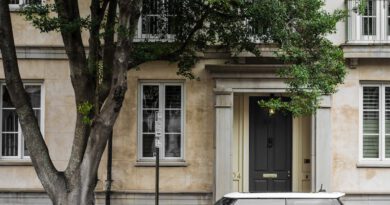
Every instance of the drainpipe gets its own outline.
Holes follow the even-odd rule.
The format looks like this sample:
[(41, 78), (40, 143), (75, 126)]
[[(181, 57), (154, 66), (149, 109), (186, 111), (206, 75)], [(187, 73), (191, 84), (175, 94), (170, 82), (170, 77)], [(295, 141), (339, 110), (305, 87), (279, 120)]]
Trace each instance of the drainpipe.
[(111, 132), (108, 139), (107, 146), (107, 173), (106, 184), (105, 201), (105, 205), (110, 205), (111, 194), (112, 176), (112, 130)]
[(317, 130), (316, 123), (316, 114), (314, 114), (312, 115), (311, 124), (311, 190), (312, 192), (316, 192), (317, 191), (316, 188), (316, 134)]

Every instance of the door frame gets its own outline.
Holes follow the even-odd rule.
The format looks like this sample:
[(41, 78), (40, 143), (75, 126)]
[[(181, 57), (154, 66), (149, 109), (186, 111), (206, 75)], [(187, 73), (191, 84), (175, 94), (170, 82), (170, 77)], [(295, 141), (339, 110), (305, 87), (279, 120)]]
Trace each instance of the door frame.
[[(233, 164), (233, 171), (234, 177), (233, 182), (235, 187), (234, 191), (245, 192), (249, 192), (249, 97), (262, 96), (269, 96), (269, 93), (234, 93), (234, 121), (238, 120), (234, 124), (235, 127), (233, 137), (238, 143), (238, 148), (233, 148), (233, 155), (239, 155), (232, 158), (239, 157), (236, 165)], [(311, 139), (312, 135), (310, 129), (312, 129), (312, 117), (307, 117), (307, 119), (299, 118), (293, 118), (292, 121), (292, 192), (302, 192), (303, 187), (301, 181), (304, 177), (308, 177), (309, 183), (311, 183), (313, 175), (309, 165), (309, 169), (306, 176), (301, 176), (302, 167), (301, 150), (302, 148), (300, 142), (302, 142), (301, 135), (306, 133), (309, 146), (308, 149), (309, 153), (308, 156), (313, 164), (313, 160), (310, 155), (312, 147)], [(302, 127), (309, 127), (309, 134), (302, 131)], [(310, 189), (312, 188), (312, 184), (310, 184)], [(312, 190), (305, 190), (309, 192)]]

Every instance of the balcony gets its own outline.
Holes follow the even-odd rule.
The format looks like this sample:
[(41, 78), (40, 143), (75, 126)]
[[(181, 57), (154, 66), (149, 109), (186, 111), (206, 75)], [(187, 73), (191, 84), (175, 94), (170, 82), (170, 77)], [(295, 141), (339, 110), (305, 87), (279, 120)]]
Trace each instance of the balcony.
[(367, 4), (364, 10), (364, 12), (360, 13), (358, 11), (358, 1), (354, 0), (348, 0), (348, 9), (349, 13), (348, 24), (348, 39), (347, 44), (385, 44), (390, 43), (390, 0), (367, 0)]
[(358, 5), (359, 1), (355, 0), (347, 0), (349, 15), (347, 24), (348, 26), (348, 34), (346, 44), (343, 45), (344, 55), (345, 58), (390, 58), (390, 0), (366, 0), (367, 4), (363, 12), (359, 12)]

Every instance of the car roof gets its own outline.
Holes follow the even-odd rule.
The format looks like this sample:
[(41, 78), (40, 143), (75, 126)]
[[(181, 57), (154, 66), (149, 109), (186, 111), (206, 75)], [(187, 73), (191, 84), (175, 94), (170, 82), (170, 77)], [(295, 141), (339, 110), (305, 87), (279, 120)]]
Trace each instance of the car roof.
[(336, 199), (341, 197), (345, 195), (345, 193), (336, 192), (330, 193), (325, 192), (311, 193), (296, 193), (292, 192), (288, 193), (242, 193), (236, 192), (234, 193), (230, 193), (225, 195), (224, 197), (227, 198), (242, 199), (246, 199), (265, 198), (263, 199), (270, 198), (291, 198), (295, 199), (304, 198), (308, 198), (327, 199)]

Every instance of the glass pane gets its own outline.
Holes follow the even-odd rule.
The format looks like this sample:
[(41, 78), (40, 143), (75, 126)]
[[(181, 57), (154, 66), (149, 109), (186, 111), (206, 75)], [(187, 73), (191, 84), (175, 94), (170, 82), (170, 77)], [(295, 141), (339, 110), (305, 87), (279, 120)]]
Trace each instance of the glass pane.
[(181, 86), (166, 86), (165, 89), (165, 107), (168, 108), (181, 108)]
[(363, 158), (378, 158), (379, 156), (379, 136), (377, 135), (363, 135)]
[(378, 134), (379, 132), (379, 112), (375, 111), (364, 111), (363, 114), (363, 133), (366, 134), (370, 133), (374, 134)]
[(158, 86), (144, 85), (143, 88), (143, 108), (158, 108), (159, 106), (159, 88)]
[[(23, 151), (25, 157), (26, 156), (30, 156), (29, 153), (28, 149), (27, 148), (25, 140), (24, 141), (24, 153)], [(24, 139), (23, 133), (22, 135), (22, 139)]]
[(19, 0), (10, 0), (9, 4), (19, 4)]
[(181, 111), (179, 110), (168, 110), (170, 111), (165, 111), (165, 132), (168, 133), (180, 133), (181, 131)]
[(40, 114), (40, 110), (34, 110), (34, 113), (37, 119), (39, 127), (40, 125), (40, 119), (41, 121), (40, 117), (41, 118)]
[(154, 147), (154, 134), (143, 134), (143, 151), (142, 156), (145, 157), (153, 157)]
[(2, 89), (3, 94), (2, 92), (3, 97), (2, 95), (3, 102), (2, 102), (3, 104), (3, 106), (2, 104), (3, 108), (12, 108), (14, 107), (10, 98), (9, 94), (5, 85), (4, 86), (3, 84)]
[(181, 135), (179, 134), (166, 134), (165, 137), (165, 157), (181, 157)]
[(236, 200), (237, 199), (226, 198), (222, 198), (218, 201), (217, 201), (215, 205), (231, 205), (235, 204)]
[(17, 156), (18, 154), (18, 134), (16, 133), (12, 134), (8, 133), (6, 134), (2, 134), (2, 156)]
[(338, 204), (337, 200), (333, 199), (287, 199), (287, 205), (336, 205)]
[(236, 203), (234, 205), (268, 205), (285, 205), (285, 199), (238, 199)]
[(386, 135), (385, 138), (385, 158), (390, 158), (390, 135)]
[(390, 110), (390, 87), (386, 87), (385, 90), (385, 109), (386, 109)]
[(26, 0), (26, 4), (41, 4), (41, 0)]
[(143, 113), (143, 132), (154, 133), (155, 131), (155, 115), (156, 111), (152, 110), (144, 110)]
[(363, 90), (363, 109), (379, 109), (379, 87), (364, 87)]
[(2, 126), (2, 131), (5, 132), (17, 132), (18, 130), (18, 118), (15, 110), (2, 110), (2, 121), (3, 119)]
[(40, 108), (41, 100), (41, 86), (37, 85), (27, 85), (26, 84), (25, 89), (28, 94), (30, 98), (31, 103), (33, 108)]

